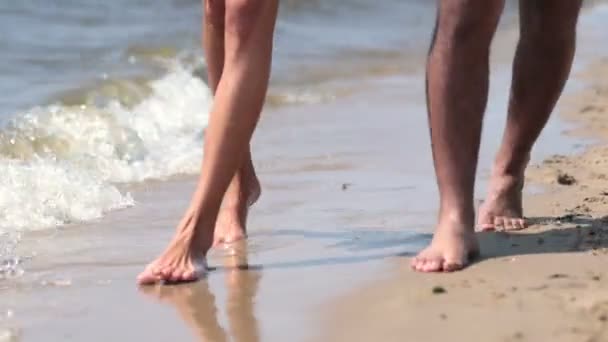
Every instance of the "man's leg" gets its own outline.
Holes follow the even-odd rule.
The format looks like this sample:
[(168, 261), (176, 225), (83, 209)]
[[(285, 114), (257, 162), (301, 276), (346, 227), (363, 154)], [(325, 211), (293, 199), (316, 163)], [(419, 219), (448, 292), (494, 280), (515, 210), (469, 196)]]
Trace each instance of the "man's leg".
[(473, 199), (475, 178), (483, 116), (487, 101), (489, 81), (489, 54), (491, 42), (504, 6), (504, 0), (440, 0), (437, 24), (428, 60), (427, 90), (432, 147), (440, 197), (438, 224), (431, 244), (411, 261), (414, 270), (426, 272), (453, 271), (465, 267), (470, 257), (478, 252), (478, 245), (474, 231), (474, 212)]
[(582, 0), (520, 0), (520, 40), (518, 45), (513, 68), (513, 76), (508, 117), (501, 147), (494, 163), (488, 196), (480, 209), (478, 224), (478, 228), (482, 230), (502, 229), (507, 230), (523, 229), (527, 226), (523, 218), (522, 197), (525, 170), (533, 146), (546, 123), (561, 93), (570, 71), (575, 51), (576, 27)]
[[(242, 164), (237, 171), (230, 184), (224, 196), (216, 224), (214, 238), (214, 245), (222, 243), (230, 243), (244, 238), (246, 234), (246, 223), (249, 206), (253, 204), (260, 196), (260, 185), (256, 175), (252, 160), (250, 147)], [(225, 0), (203, 0), (205, 17), (202, 32), (203, 42), (207, 64), (208, 83), (214, 95), (223, 72), (225, 52), (224, 36), (225, 30)]]
[(181, 222), (173, 239), (163, 254), (149, 265), (137, 279), (142, 285), (165, 280), (174, 281), (184, 281), (195, 280), (200, 276), (198, 268), (201, 264), (213, 242), (214, 228), (223, 197), (233, 177), (246, 156), (250, 140), (258, 121), (268, 87), (275, 22), (278, 8), (278, 0), (226, 0), (225, 31), (225, 50), (224, 67), (221, 78), (218, 84), (209, 125), (205, 135), (204, 154), (201, 175), (189, 209)]

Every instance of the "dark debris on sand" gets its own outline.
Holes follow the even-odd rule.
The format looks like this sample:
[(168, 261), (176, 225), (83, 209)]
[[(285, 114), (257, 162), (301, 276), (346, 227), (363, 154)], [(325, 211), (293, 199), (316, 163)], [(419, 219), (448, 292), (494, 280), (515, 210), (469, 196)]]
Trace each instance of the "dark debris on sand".
[(553, 274), (548, 277), (551, 279), (557, 279), (568, 278), (569, 276), (565, 274), (563, 274), (555, 273), (557, 274)]
[(435, 286), (434, 288), (433, 286), (432, 293), (435, 294), (442, 294), (447, 293), (447, 290), (444, 288), (440, 286)]
[(557, 183), (561, 185), (565, 185), (568, 186), (576, 184), (577, 181), (576, 180), (573, 176), (566, 173), (564, 173), (560, 172), (557, 176)]

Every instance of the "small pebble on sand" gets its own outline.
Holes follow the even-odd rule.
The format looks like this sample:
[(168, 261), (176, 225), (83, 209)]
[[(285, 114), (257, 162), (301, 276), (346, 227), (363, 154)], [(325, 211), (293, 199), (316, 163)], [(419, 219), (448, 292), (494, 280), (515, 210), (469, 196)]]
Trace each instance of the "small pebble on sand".
[(555, 273), (557, 274), (553, 274), (548, 277), (551, 279), (557, 279), (568, 278), (568, 275), (564, 274)]
[(446, 289), (440, 286), (435, 286), (434, 288), (433, 286), (432, 293), (435, 294), (443, 294), (447, 292)]

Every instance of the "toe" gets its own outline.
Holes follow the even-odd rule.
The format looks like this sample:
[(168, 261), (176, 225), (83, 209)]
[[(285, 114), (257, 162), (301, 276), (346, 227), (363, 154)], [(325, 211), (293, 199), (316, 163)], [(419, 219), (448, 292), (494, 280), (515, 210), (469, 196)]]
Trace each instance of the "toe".
[(419, 271), (420, 265), (421, 265), (423, 261), (418, 257), (415, 257), (411, 262), (411, 268), (416, 271)]
[(419, 261), (418, 257), (413, 257), (415, 258), (412, 258), (410, 262), (410, 266), (412, 269), (416, 269), (417, 264)]
[(198, 268), (188, 268), (190, 269), (183, 270), (180, 275), (180, 281), (187, 282), (195, 281), (199, 279), (201, 277), (201, 273), (196, 269)]
[(465, 264), (463, 261), (457, 260), (445, 260), (443, 263), (442, 267), (443, 271), (448, 272), (453, 272), (459, 270), (463, 268)]
[(429, 250), (424, 250), (417, 256), (413, 259), (411, 264), (413, 269), (418, 272), (437, 272), (441, 270), (442, 264), (442, 257), (438, 253), (434, 253)]
[(160, 277), (165, 280), (170, 280), (173, 272), (173, 267), (171, 266), (166, 266), (161, 268), (160, 268), (158, 272), (157, 273), (159, 276)]
[(159, 268), (156, 263), (150, 263), (137, 277), (137, 283), (141, 285), (149, 285), (157, 283), (160, 279)]
[(521, 229), (524, 229), (528, 227), (526, 219), (522, 218), (519, 218), (518, 221), (519, 227), (520, 225)]
[(513, 219), (506, 217), (504, 217), (502, 218), (504, 230), (514, 230), (515, 228), (513, 225)]
[(188, 272), (187, 270), (180, 270), (182, 271), (177, 271), (174, 273), (175, 279), (174, 281), (177, 282), (185, 282), (189, 281)]
[(178, 282), (182, 281), (182, 276), (183, 272), (181, 270), (177, 269), (176, 269), (172, 271), (168, 278), (171, 282)]
[(478, 230), (482, 232), (492, 231), (495, 230), (495, 225), (492, 223), (483, 223), (478, 225)]
[(441, 260), (428, 260), (425, 264), (423, 268), (423, 272), (437, 272), (441, 270), (441, 264), (442, 264)]
[(499, 230), (500, 230), (504, 229), (505, 225), (504, 220), (504, 218), (499, 216), (494, 218), (494, 229)]
[(463, 253), (455, 253), (451, 255), (447, 255), (443, 261), (442, 266), (442, 270), (445, 272), (451, 272), (460, 270), (464, 268), (468, 264), (468, 260), (467, 253), (463, 251)]
[(426, 259), (422, 257), (419, 256), (415, 258), (414, 259), (412, 263), (412, 268), (415, 270), (420, 272), (423, 271), (423, 268), (426, 262)]
[(511, 220), (510, 218), (511, 224), (511, 229), (515, 230), (519, 230), (523, 229), (522, 220), (517, 218), (512, 218)]
[(424, 271), (429, 260), (425, 258), (426, 259), (421, 260), (418, 265), (418, 271), (423, 272), (425, 272)]
[(187, 270), (182, 273), (182, 277), (183, 281), (192, 281), (197, 279), (196, 272), (193, 270)]
[(150, 285), (154, 284), (159, 281), (159, 279), (158, 275), (154, 273), (151, 269), (145, 269), (139, 276), (138, 274), (137, 280), (138, 284), (143, 285)]

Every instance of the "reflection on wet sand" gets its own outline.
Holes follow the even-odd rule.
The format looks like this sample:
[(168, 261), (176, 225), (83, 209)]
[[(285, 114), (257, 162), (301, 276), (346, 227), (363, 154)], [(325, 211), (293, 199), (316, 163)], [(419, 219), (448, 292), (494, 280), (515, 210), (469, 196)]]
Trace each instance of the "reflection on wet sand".
[(227, 330), (220, 325), (215, 297), (211, 291), (207, 280), (189, 284), (174, 286), (141, 287), (141, 291), (147, 295), (158, 299), (162, 302), (174, 307), (199, 341), (203, 342), (222, 342), (231, 340), (238, 342), (256, 342), (260, 341), (257, 321), (254, 312), (254, 300), (256, 295), (261, 274), (260, 270), (250, 268), (247, 262), (247, 254), (245, 249), (238, 248), (234, 255), (227, 257), (224, 264), (225, 272), (225, 281), (228, 292), (226, 308), (229, 325)]

